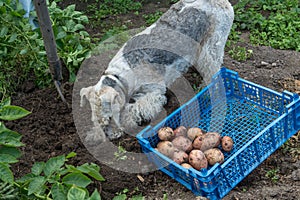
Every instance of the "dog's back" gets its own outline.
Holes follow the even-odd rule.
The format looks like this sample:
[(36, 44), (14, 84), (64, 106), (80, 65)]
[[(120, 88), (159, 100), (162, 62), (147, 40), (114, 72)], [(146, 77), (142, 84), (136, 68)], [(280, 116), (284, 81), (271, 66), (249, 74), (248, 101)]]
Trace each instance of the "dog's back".
[[(167, 85), (187, 71), (189, 67), (194, 66), (202, 76), (208, 70), (203, 68), (211, 68), (211, 66), (220, 67), (223, 57), (223, 52), (228, 33), (228, 28), (222, 28), (222, 26), (231, 27), (233, 15), (232, 7), (225, 6), (227, 1), (223, 4), (220, 0), (217, 5), (214, 1), (206, 0), (197, 0), (192, 3), (185, 3), (185, 1), (181, 1), (174, 5), (154, 24), (132, 38), (127, 42), (112, 61), (107, 71), (109, 73), (115, 73), (119, 70), (114, 68), (122, 66), (122, 70), (124, 74), (124, 63), (126, 71), (132, 70), (136, 72), (140, 70), (146, 75), (148, 73), (150, 77), (154, 75), (148, 72), (154, 71), (164, 77)], [(154, 69), (149, 71), (149, 65)], [(219, 44), (222, 38), (224, 42)], [(123, 64), (120, 65), (116, 64), (119, 62)]]

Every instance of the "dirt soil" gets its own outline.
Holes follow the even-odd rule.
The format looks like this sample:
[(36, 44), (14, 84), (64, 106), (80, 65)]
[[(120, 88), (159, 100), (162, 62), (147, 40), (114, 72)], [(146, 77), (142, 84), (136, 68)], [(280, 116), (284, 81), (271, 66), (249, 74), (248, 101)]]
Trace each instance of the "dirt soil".
[[(21, 148), (23, 155), (19, 162), (13, 166), (17, 177), (28, 173), (33, 163), (39, 161), (45, 161), (51, 157), (63, 154), (67, 154), (72, 151), (76, 152), (77, 156), (69, 161), (71, 164), (78, 165), (88, 162), (93, 162), (101, 165), (101, 174), (105, 177), (106, 181), (101, 183), (97, 182), (93, 183), (92, 187), (98, 188), (101, 193), (103, 199), (111, 199), (125, 188), (129, 190), (128, 196), (142, 193), (146, 199), (163, 199), (165, 193), (169, 199), (197, 199), (189, 190), (166, 175), (159, 171), (152, 172), (145, 174), (132, 174), (118, 171), (104, 165), (93, 157), (84, 146), (77, 133), (74, 123), (72, 113), (72, 109), (62, 102), (54, 88), (38, 89), (32, 84), (32, 80), (28, 80), (12, 98), (13, 105), (19, 105), (32, 112), (30, 115), (20, 120), (6, 124), (8, 127), (22, 134), (22, 142), (27, 145)], [(239, 184), (224, 198), (226, 200), (251, 199), (267, 199), (265, 200), (285, 199), (289, 200), (296, 199), (300, 199), (300, 156), (299, 152), (300, 144), (300, 134), (298, 133), (292, 138), (290, 142), (297, 151), (286, 151), (286, 148), (281, 148), (274, 153)], [(238, 72), (240, 77), (275, 90), (279, 92), (286, 90), (299, 93), (300, 89), (299, 78), (300, 80), (300, 52), (277, 50), (267, 47), (260, 46), (254, 47), (245, 42), (238, 44), (253, 50), (253, 54), (251, 58), (244, 62), (239, 62), (232, 59), (225, 51), (224, 66)], [(129, 139), (125, 137), (119, 140), (120, 144), (127, 149), (135, 149), (135, 151), (140, 151), (140, 147), (138, 143), (135, 139)], [(72, 105), (72, 95), (73, 83), (64, 83), (63, 86), (65, 96), (69, 105)], [(153, 13), (158, 7), (161, 9), (167, 9), (169, 5), (153, 3), (149, 3), (147, 7), (147, 13), (151, 9)], [(278, 169), (273, 178), (267, 177), (266, 174), (274, 169)], [(168, 108), (172, 109), (174, 102), (169, 100)], [(97, 32), (96, 28), (93, 31)]]

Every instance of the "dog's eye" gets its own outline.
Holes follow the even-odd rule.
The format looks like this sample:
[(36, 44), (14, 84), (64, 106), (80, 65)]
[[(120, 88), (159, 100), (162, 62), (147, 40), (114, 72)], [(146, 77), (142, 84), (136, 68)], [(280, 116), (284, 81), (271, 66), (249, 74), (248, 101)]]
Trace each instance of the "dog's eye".
[(135, 99), (131, 98), (129, 100), (130, 105), (131, 104), (132, 104), (136, 102)]

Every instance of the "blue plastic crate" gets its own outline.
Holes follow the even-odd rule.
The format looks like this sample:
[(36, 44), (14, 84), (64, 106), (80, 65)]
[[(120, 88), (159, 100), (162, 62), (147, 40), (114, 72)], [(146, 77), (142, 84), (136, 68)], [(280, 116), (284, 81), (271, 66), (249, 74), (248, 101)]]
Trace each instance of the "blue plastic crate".
[[(269, 89), (240, 78), (236, 72), (223, 68), (212, 78), (212, 82), (204, 89), (194, 97), (171, 114), (155, 126), (148, 126), (137, 135), (138, 140), (149, 160), (154, 163), (162, 171), (182, 184), (193, 192), (194, 194), (204, 196), (210, 199), (221, 199), (229, 192), (243, 179), (286, 141), (300, 129), (300, 100), (299, 95), (286, 91), (279, 93)], [(198, 171), (194, 169), (185, 169), (167, 157), (158, 152), (154, 148), (159, 141), (157, 131), (162, 127), (168, 126), (174, 128), (181, 125), (188, 127), (199, 127), (207, 131), (216, 131), (223, 135), (227, 135), (232, 137), (234, 141), (234, 147), (232, 151), (228, 153), (224, 152), (225, 160), (223, 164), (218, 163), (208, 168)]]

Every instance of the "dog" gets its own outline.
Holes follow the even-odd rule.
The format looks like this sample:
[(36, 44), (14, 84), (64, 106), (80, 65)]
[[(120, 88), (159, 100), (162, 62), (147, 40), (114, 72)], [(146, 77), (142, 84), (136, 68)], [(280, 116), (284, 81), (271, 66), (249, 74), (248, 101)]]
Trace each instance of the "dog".
[(224, 49), (234, 18), (234, 12), (230, 3), (226, 0), (182, 0), (175, 4), (153, 24), (127, 41), (113, 58), (110, 62), (104, 74), (96, 85), (81, 89), (80, 93), (81, 99), (81, 106), (85, 104), (85, 99), (89, 100), (92, 112), (92, 120), (94, 124), (94, 130), (102, 129), (106, 135), (100, 136), (106, 141), (106, 137), (111, 140), (121, 137), (128, 128), (136, 127), (144, 123), (153, 120), (162, 110), (167, 101), (166, 92), (167, 88), (176, 80), (189, 70), (191, 66), (195, 67), (204, 79), (204, 81), (209, 82), (216, 69), (221, 66), (223, 61)]

